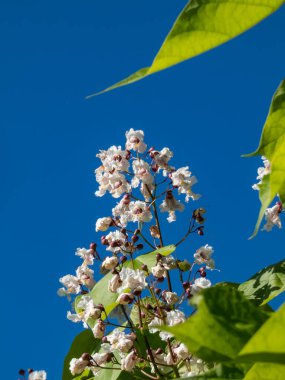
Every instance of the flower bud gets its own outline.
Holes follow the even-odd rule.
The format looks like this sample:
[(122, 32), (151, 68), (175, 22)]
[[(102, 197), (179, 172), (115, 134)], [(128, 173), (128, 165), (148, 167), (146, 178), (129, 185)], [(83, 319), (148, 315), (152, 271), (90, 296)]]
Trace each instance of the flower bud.
[(134, 299), (134, 298), (133, 294), (129, 293), (124, 293), (118, 296), (120, 297), (117, 298), (117, 302), (122, 305), (130, 304)]
[(89, 248), (95, 251), (96, 251), (97, 245), (97, 244), (93, 242), (92, 244), (91, 242)]
[(137, 250), (142, 250), (144, 248), (143, 244), (138, 244), (136, 247)]
[(19, 375), (24, 376), (25, 374), (25, 370), (24, 369), (20, 369), (18, 373)]
[(133, 243), (136, 243), (139, 239), (140, 238), (136, 235), (133, 235), (131, 239)]
[(91, 357), (92, 356), (88, 353), (83, 353), (81, 356), (82, 359), (86, 361), (90, 361)]
[(124, 255), (120, 257), (120, 262), (123, 263), (127, 261), (127, 257)]
[(157, 254), (156, 255), (156, 260), (159, 261), (161, 260), (163, 256), (159, 253)]

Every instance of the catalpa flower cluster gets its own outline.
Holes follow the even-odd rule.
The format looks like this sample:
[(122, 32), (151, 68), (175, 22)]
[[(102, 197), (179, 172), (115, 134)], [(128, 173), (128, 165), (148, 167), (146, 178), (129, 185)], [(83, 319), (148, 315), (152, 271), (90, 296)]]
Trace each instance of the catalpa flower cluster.
[[(280, 215), (283, 210), (282, 202), (279, 199), (279, 201), (275, 203), (275, 205), (271, 207), (266, 209), (264, 215), (266, 223), (265, 224), (262, 229), (268, 232), (270, 232), (274, 226), (281, 228), (282, 226), (281, 222)], [(265, 176), (269, 175), (271, 171), (271, 165), (269, 161), (266, 157), (262, 156), (263, 165), (265, 165), (263, 167), (259, 167), (257, 171), (258, 175), (256, 179), (259, 181), (258, 183), (253, 185), (252, 188), (255, 190), (259, 191), (262, 184), (262, 180), (263, 180)]]
[[(82, 261), (75, 273), (63, 276), (60, 280), (62, 287), (58, 290), (58, 294), (72, 300), (72, 310), (67, 312), (67, 318), (74, 322), (81, 322), (85, 328), (90, 330), (94, 348), (78, 357), (74, 357), (70, 362), (70, 372), (75, 377), (83, 373), (87, 375), (97, 376), (103, 371), (124, 371), (139, 375), (140, 378), (189, 377), (203, 373), (207, 368), (204, 362), (191, 354), (183, 343), (179, 342), (168, 332), (164, 332), (164, 326), (174, 326), (184, 322), (192, 311), (188, 301), (204, 289), (211, 286), (211, 282), (207, 277), (207, 273), (215, 268), (213, 257), (213, 249), (208, 243), (195, 249), (188, 242), (188, 238), (193, 235), (204, 236), (205, 209), (199, 207), (187, 210), (186, 205), (191, 200), (195, 201), (200, 197), (191, 190), (197, 181), (187, 166), (176, 169), (172, 164), (173, 152), (167, 147), (157, 151), (154, 147), (148, 148), (144, 140), (144, 131), (130, 129), (126, 134), (125, 148), (113, 146), (96, 154), (102, 163), (95, 171), (95, 176), (99, 186), (95, 194), (99, 198), (109, 193), (116, 201), (109, 215), (102, 216), (96, 221), (95, 230), (100, 234), (99, 243), (91, 243), (88, 248), (78, 248), (75, 253)], [(171, 223), (176, 221), (178, 211), (187, 213), (187, 227), (179, 240), (169, 245), (164, 244), (163, 223)], [(186, 245), (184, 249), (191, 262), (184, 258), (178, 258), (177, 254), (182, 243)], [(87, 346), (92, 347), (92, 342)]]

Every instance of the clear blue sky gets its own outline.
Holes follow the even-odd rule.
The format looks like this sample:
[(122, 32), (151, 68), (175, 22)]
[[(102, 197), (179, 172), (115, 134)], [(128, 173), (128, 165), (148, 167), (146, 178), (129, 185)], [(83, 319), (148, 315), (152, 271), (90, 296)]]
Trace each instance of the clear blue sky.
[[(66, 320), (67, 301), (57, 297), (58, 277), (74, 271), (79, 262), (73, 253), (75, 249), (96, 240), (94, 225), (96, 218), (105, 215), (113, 202), (96, 198), (93, 194), (97, 187), (92, 172), (98, 163), (95, 155), (98, 149), (124, 142), (124, 131), (132, 127), (145, 130), (147, 142), (158, 147), (168, 146), (175, 151), (175, 165), (189, 164), (200, 181), (195, 190), (204, 195), (200, 202), (208, 211), (205, 237), (188, 243), (182, 253), (190, 257), (196, 248), (205, 243), (214, 245), (216, 264), (222, 271), (211, 276), (214, 281), (243, 281), (262, 267), (284, 258), (285, 230), (261, 233), (253, 240), (247, 240), (253, 229), (259, 206), (257, 195), (250, 187), (255, 181), (258, 159), (243, 159), (239, 156), (256, 148), (272, 95), (285, 73), (284, 7), (253, 29), (227, 44), (187, 62), (138, 83), (88, 101), (83, 97), (122, 78), (137, 69), (149, 64), (176, 16), (186, 1), (159, 0), (155, 1), (80, 1), (2, 0), (0, 8), (1, 61), (0, 113), (1, 123), (0, 154), (2, 184), (0, 205), (2, 266), (1, 358), (5, 364), (1, 369), (1, 379), (16, 380), (18, 368), (47, 369), (49, 380), (60, 380), (64, 356), (79, 327)], [(185, 219), (184, 215), (173, 228), (173, 237), (169, 234), (168, 243), (174, 242)]]

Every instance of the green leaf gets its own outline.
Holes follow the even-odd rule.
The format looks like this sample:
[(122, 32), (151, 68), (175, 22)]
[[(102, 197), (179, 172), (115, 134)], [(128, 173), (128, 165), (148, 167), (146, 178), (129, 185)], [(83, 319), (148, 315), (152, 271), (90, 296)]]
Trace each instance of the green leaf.
[(174, 252), (176, 248), (176, 246), (174, 245), (170, 245), (163, 247), (156, 250), (143, 255), (137, 257), (136, 260), (146, 265), (150, 268), (156, 264), (156, 256), (157, 254), (161, 254), (163, 256), (167, 256)]
[(246, 31), (278, 9), (284, 2), (284, 0), (193, 0), (188, 2), (183, 10), (176, 20), (150, 67), (146, 67), (137, 71), (128, 77), (98, 93), (88, 96), (88, 98), (140, 80), (152, 74), (191, 58), (218, 46)]
[(252, 237), (254, 237), (257, 233), (265, 211), (277, 194), (278, 194), (283, 204), (285, 203), (285, 80), (283, 80), (279, 86), (273, 97), (270, 108), (262, 133), (259, 145), (256, 151), (244, 157), (250, 157), (258, 155), (264, 155), (271, 162), (271, 172), (263, 177), (260, 187), (259, 196), (261, 203), (261, 207), (256, 225)]
[(205, 290), (197, 297), (199, 301), (198, 307), (198, 311), (185, 322), (172, 327), (164, 326), (159, 328), (174, 334), (173, 335), (179, 340), (186, 344), (190, 351), (206, 361), (226, 361), (235, 358), (245, 344), (265, 321), (268, 317), (267, 314), (257, 307), (250, 301), (245, 298), (242, 293), (231, 287), (214, 287)]
[(244, 379), (245, 380), (284, 380), (285, 378), (285, 365), (275, 364), (269, 363), (263, 364), (265, 363), (256, 363), (249, 371), (246, 375)]
[(243, 348), (239, 354), (239, 359), (243, 361), (266, 362), (272, 362), (276, 363), (285, 364), (285, 303), (278, 311), (272, 314), (272, 315), (248, 342)]
[(93, 373), (89, 370), (88, 369), (86, 370), (81, 374), (80, 375), (75, 377), (75, 378), (72, 379), (74, 380), (90, 380), (94, 379), (94, 377)]
[(264, 305), (271, 300), (277, 296), (281, 293), (285, 291), (285, 260), (275, 263), (263, 269), (256, 274), (247, 281), (239, 285), (238, 290), (240, 290), (247, 298), (252, 300), (256, 305)]
[(85, 330), (77, 335), (74, 340), (67, 355), (66, 356), (64, 361), (64, 365), (62, 375), (62, 380), (70, 380), (74, 378), (74, 377), (69, 370), (69, 365), (72, 358), (77, 358), (81, 356), (84, 352), (90, 353), (90, 354), (99, 349), (101, 344), (101, 340), (95, 339), (93, 333), (89, 330)]
[(216, 379), (223, 380), (229, 380), (227, 379), (236, 380), (243, 380), (244, 376), (248, 369), (248, 365), (231, 363), (232, 364), (221, 363), (223, 364), (218, 364), (212, 369), (207, 372), (200, 375), (190, 377), (185, 379), (186, 380), (218, 380)]

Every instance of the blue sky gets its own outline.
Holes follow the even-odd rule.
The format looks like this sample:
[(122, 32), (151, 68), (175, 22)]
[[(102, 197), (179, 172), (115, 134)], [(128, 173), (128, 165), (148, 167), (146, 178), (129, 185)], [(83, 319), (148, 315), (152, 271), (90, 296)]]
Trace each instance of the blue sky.
[[(182, 254), (190, 257), (200, 245), (208, 243), (214, 246), (216, 262), (221, 271), (213, 274), (213, 281), (243, 281), (262, 267), (283, 259), (284, 231), (263, 232), (251, 241), (247, 239), (252, 232), (259, 208), (257, 193), (251, 189), (259, 163), (259, 159), (244, 159), (239, 156), (256, 148), (272, 95), (284, 75), (285, 41), (284, 37), (285, 7), (253, 29), (227, 44), (187, 62), (133, 85), (87, 101), (84, 97), (149, 64), (176, 16), (186, 2), (165, 0), (137, 2), (128, 0), (121, 2), (75, 1), (5, 0), (1, 2), (0, 21), (1, 49), (1, 131), (0, 146), (2, 183), (0, 208), (3, 294), (1, 320), (2, 378), (16, 380), (18, 368), (47, 369), (50, 380), (60, 379), (63, 359), (74, 336), (81, 328), (66, 320), (67, 301), (57, 297), (58, 277), (72, 272), (80, 263), (73, 253), (77, 247), (86, 246), (97, 239), (94, 229), (95, 219), (106, 214), (114, 202), (108, 197), (103, 200), (94, 197), (96, 185), (92, 171), (99, 165), (95, 155), (99, 149), (115, 144), (124, 144), (124, 132), (131, 127), (144, 130), (147, 142), (159, 148), (169, 146), (175, 153), (174, 163), (177, 167), (189, 164), (199, 181), (194, 190), (204, 195), (199, 204), (207, 209), (206, 235), (202, 238), (190, 240)], [(188, 215), (183, 215), (168, 234), (167, 244), (175, 241)]]

